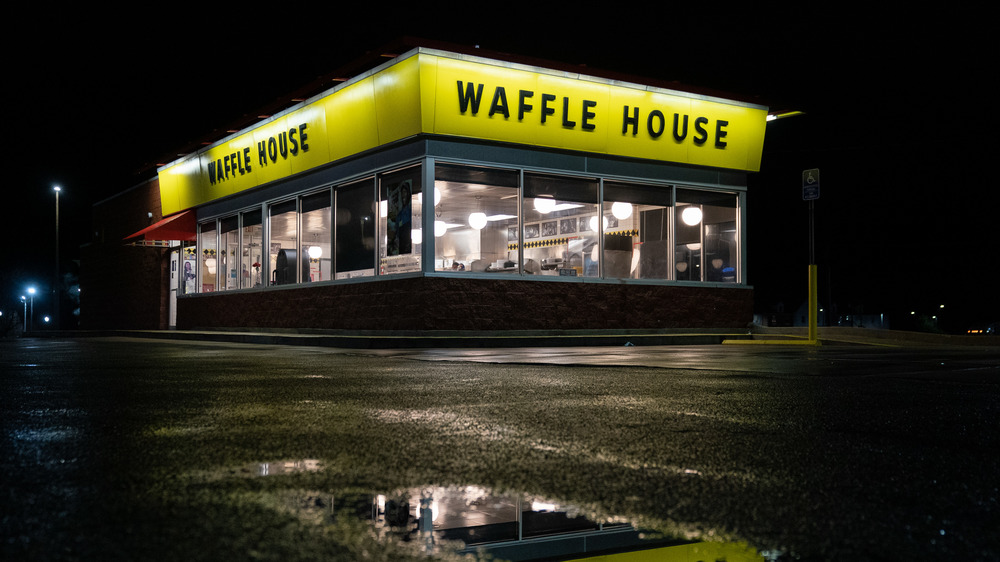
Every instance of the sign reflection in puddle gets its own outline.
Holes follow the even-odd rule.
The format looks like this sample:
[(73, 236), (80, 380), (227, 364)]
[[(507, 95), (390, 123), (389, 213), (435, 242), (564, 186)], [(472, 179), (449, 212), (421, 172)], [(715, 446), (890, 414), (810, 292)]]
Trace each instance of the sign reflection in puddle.
[(520, 560), (541, 556), (589, 552), (642, 544), (642, 536), (628, 523), (597, 523), (576, 512), (570, 507), (527, 496), (508, 494), (492, 494), (481, 487), (426, 488), (393, 495), (376, 495), (371, 517), (376, 529), (385, 529), (422, 542), (431, 550), (438, 544), (462, 544), (464, 552), (485, 551), (498, 558)]
[[(657, 533), (638, 529), (626, 521), (596, 522), (575, 508), (525, 494), (498, 494), (477, 486), (459, 487), (422, 487), (386, 494), (345, 493), (306, 498), (311, 510), (320, 504), (331, 521), (345, 517), (354, 517), (365, 522), (379, 539), (406, 543), (432, 556), (448, 553), (461, 554), (485, 554), (495, 560), (582, 559), (603, 555), (595, 559), (609, 562), (619, 560), (723, 560), (731, 562), (764, 561), (768, 558), (743, 543), (708, 543), (665, 537)], [(256, 476), (270, 476), (322, 470), (319, 460), (261, 463), (254, 472)]]
[(307, 459), (296, 461), (285, 461), (259, 464), (256, 473), (257, 476), (265, 476), (285, 474), (290, 474), (302, 472), (316, 472), (322, 469), (320, 461), (313, 459)]

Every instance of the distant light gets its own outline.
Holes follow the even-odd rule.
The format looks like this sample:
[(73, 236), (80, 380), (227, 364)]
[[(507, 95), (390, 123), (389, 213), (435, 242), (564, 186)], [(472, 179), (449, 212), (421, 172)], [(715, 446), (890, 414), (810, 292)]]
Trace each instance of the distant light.
[(36, 291), (34, 287), (30, 287), (27, 291), (30, 295), (34, 295)]
[(44, 322), (48, 323), (50, 321), (50, 317), (49, 316), (45, 316), (44, 318)]
[(53, 189), (54, 191), (59, 192), (61, 191), (61, 187), (57, 185), (53, 187)]

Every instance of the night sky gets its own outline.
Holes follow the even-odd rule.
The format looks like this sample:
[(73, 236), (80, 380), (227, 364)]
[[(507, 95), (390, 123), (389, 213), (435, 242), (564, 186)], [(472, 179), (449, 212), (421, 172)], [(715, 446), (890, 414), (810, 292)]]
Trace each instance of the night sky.
[(60, 184), (60, 267), (67, 271), (89, 237), (91, 205), (151, 177), (150, 166), (189, 142), (394, 38), (408, 35), (582, 65), (733, 93), (771, 107), (801, 109), (806, 114), (768, 125), (761, 172), (749, 177), (749, 275), (761, 313), (779, 304), (793, 310), (805, 300), (808, 257), (808, 208), (801, 195), (801, 171), (819, 167), (822, 177), (821, 197), (816, 203), (816, 250), (822, 303), (833, 303), (840, 313), (890, 314), (894, 328), (906, 328), (908, 311), (942, 315), (942, 325), (955, 332), (975, 323), (1000, 320), (997, 291), (1000, 250), (996, 236), (995, 117), (985, 84), (995, 72), (996, 45), (982, 27), (983, 15), (850, 12), (845, 9), (781, 14), (684, 9), (663, 4), (580, 2), (564, 9), (512, 4), (473, 10), (454, 3), (410, 11), (382, 6), (348, 16), (326, 5), (283, 14), (274, 7), (194, 11), (171, 3), (149, 15), (124, 14), (123, 23), (111, 23), (86, 10), (42, 13), (19, 7), (10, 19), (32, 29), (32, 34), (3, 38), (6, 66), (5, 214), (0, 272), (0, 309), (16, 306), (26, 284), (49, 284), (54, 267), (55, 198), (50, 186)]

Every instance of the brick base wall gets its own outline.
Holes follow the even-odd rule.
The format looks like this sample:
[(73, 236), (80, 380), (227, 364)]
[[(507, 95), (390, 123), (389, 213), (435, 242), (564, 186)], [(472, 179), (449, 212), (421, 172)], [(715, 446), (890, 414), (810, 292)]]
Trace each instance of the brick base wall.
[(294, 287), (288, 289), (194, 295), (178, 299), (177, 329), (220, 328), (251, 328), (368, 331), (452, 331), (676, 329), (705, 328), (743, 329), (752, 321), (753, 291), (744, 287), (711, 287), (663, 286), (604, 283), (568, 283), (505, 279), (467, 279), (448, 277), (409, 277), (357, 283)]
[(123, 247), (118, 244), (110, 244), (103, 246), (89, 246), (82, 249), (81, 274), (80, 327), (88, 330), (101, 329), (166, 329), (168, 317), (166, 285), (169, 273), (169, 256), (167, 250), (155, 248)]
[(80, 280), (80, 327), (88, 330), (103, 329), (168, 329), (168, 311), (169, 251), (161, 248), (128, 246), (123, 238), (161, 220), (158, 182), (154, 180), (136, 186), (129, 190), (95, 205), (92, 211), (94, 238), (81, 249)]

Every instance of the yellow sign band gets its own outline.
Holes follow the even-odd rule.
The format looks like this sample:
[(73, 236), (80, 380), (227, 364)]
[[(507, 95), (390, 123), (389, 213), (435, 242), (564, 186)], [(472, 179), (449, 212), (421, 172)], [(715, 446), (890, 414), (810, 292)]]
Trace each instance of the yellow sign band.
[(515, 64), (418, 49), (397, 60), (345, 84), (316, 99), (158, 170), (164, 216), (274, 181), (421, 133), (746, 171), (759, 171), (767, 108)]

